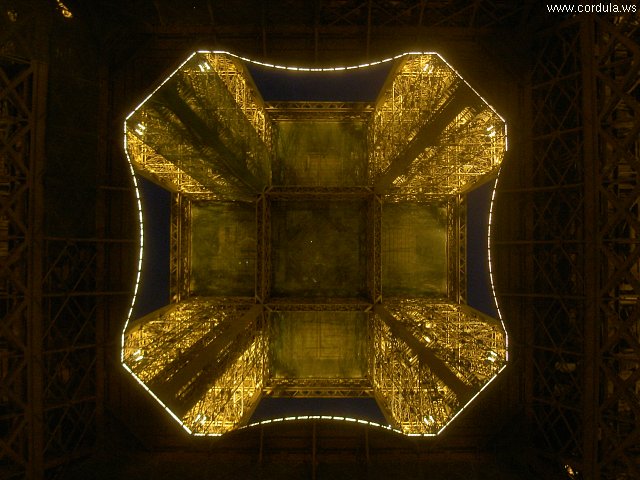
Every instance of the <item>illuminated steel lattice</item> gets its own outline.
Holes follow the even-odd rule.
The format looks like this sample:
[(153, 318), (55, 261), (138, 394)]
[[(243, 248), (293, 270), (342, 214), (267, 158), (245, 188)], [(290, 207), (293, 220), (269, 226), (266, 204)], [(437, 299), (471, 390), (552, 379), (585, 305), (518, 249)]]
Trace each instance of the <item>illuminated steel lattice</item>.
[[(173, 193), (171, 228), (171, 304), (142, 318), (127, 320), (122, 337), (122, 364), (186, 431), (195, 435), (219, 435), (246, 425), (261, 396), (353, 397), (374, 396), (392, 429), (410, 435), (437, 435), (506, 367), (508, 339), (502, 322), (466, 306), (466, 193), (481, 181), (496, 179), (506, 147), (506, 123), (437, 53), (405, 54), (384, 61), (395, 63), (376, 105), (320, 102), (279, 102), (265, 106), (244, 65), (252, 61), (221, 52), (195, 52), (126, 118), (124, 137), (132, 172), (150, 179)], [(426, 269), (411, 271), (417, 252), (427, 252), (432, 260)], [(365, 68), (369, 65), (328, 69), (281, 68), (286, 70), (329, 71)], [(335, 244), (323, 237), (323, 227), (340, 232)], [(334, 271), (346, 272), (341, 291)], [(142, 257), (142, 212), (139, 200)], [(352, 253), (341, 250), (345, 244), (354, 248)]]

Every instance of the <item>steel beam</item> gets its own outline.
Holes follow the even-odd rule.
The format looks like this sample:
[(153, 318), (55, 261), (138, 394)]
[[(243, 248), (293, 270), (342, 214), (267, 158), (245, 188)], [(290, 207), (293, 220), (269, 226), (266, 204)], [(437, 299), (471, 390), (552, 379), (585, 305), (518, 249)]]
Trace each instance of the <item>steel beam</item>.
[(460, 380), (439, 357), (435, 355), (434, 351), (424, 345), (405, 327), (382, 305), (376, 305), (373, 311), (377, 315), (384, 321), (391, 330), (392, 334), (406, 343), (418, 357), (419, 361), (425, 365), (454, 392), (462, 404), (466, 403), (475, 392), (472, 388)]
[(428, 147), (436, 147), (439, 143), (439, 138), (444, 130), (465, 107), (479, 108), (483, 102), (477, 96), (465, 83), (459, 82), (445, 102), (440, 107), (418, 131), (399, 154), (389, 161), (389, 165), (379, 177), (374, 181), (374, 190), (376, 194), (386, 194), (397, 178), (405, 174), (417, 157)]
[[(231, 357), (232, 353), (237, 351), (240, 345), (247, 343), (241, 337), (246, 335), (247, 331), (263, 313), (263, 306), (255, 305), (240, 318), (230, 320), (218, 325), (220, 333), (204, 346), (195, 343), (190, 355), (189, 351), (184, 353), (189, 357), (187, 362), (182, 363), (181, 368), (168, 378), (155, 378), (152, 387), (154, 391), (180, 417), (190, 410), (215, 379), (216, 374), (222, 373), (226, 366), (235, 359)], [(184, 392), (185, 388), (189, 391)]]

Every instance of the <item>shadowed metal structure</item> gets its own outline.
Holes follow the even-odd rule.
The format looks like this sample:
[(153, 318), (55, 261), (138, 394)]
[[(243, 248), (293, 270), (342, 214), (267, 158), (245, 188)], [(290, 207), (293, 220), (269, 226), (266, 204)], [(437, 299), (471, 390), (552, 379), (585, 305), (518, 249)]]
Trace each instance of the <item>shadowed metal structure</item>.
[[(0, 478), (301, 478), (628, 479), (640, 477), (638, 290), (639, 27), (637, 5), (620, 0), (601, 5), (610, 12), (549, 11), (546, 4), (527, 0), (414, 1), (362, 0), (183, 2), (164, 0), (4, 0), (0, 8)], [(199, 49), (229, 51), (270, 64), (318, 66), (355, 65), (409, 51), (438, 51), (508, 120), (509, 144), (494, 197), (491, 230), (491, 270), (502, 315), (509, 320), (509, 366), (438, 438), (408, 438), (368, 424), (304, 415), (233, 431), (217, 439), (192, 438), (120, 367), (122, 319), (127, 317), (139, 254), (137, 204), (122, 145), (122, 121), (148, 92), (151, 81), (169, 76), (168, 68)], [(157, 152), (138, 144), (158, 182), (173, 192), (171, 238), (171, 308), (129, 323), (130, 339), (161, 335), (186, 352), (224, 350), (231, 338), (247, 338), (251, 345), (236, 342), (211, 364), (211, 371), (239, 371), (233, 361), (248, 358), (247, 378), (257, 362), (279, 360), (280, 393), (326, 394), (334, 387), (282, 376), (299, 352), (272, 350), (267, 339), (270, 326), (295, 336), (289, 315), (310, 312), (304, 323), (317, 326), (315, 299), (292, 297), (291, 285), (268, 270), (269, 254), (286, 255), (298, 239), (278, 236), (278, 230), (304, 216), (353, 228), (347, 238), (359, 238), (360, 202), (365, 202), (364, 237), (373, 250), (364, 272), (351, 256), (348, 270), (365, 285), (363, 297), (333, 298), (353, 332), (368, 305), (383, 305), (391, 319), (379, 308), (370, 331), (400, 362), (390, 376), (379, 376), (378, 391), (387, 391), (429, 376), (429, 356), (446, 357), (446, 353), (421, 342), (414, 353), (402, 338), (465, 339), (474, 314), (450, 308), (466, 302), (466, 251), (446, 251), (446, 286), (430, 282), (430, 292), (446, 291), (449, 299), (422, 304), (407, 297), (408, 285), (397, 283), (397, 299), (390, 298), (386, 281), (410, 263), (399, 233), (412, 224), (402, 195), (411, 195), (433, 175), (451, 175), (431, 159), (443, 157), (431, 135), (446, 135), (437, 122), (416, 124), (414, 147), (430, 153), (411, 159), (408, 138), (395, 137), (417, 118), (385, 131), (398, 140), (368, 163), (366, 182), (357, 188), (335, 181), (341, 195), (321, 187), (331, 176), (313, 156), (315, 146), (276, 140), (304, 136), (305, 120), (331, 107), (337, 112), (320, 138), (331, 138), (339, 119), (353, 119), (355, 136), (342, 135), (339, 145), (362, 138), (370, 149), (373, 119), (383, 105), (312, 105), (264, 105), (251, 112), (209, 115), (207, 102), (185, 103), (185, 79), (177, 79), (155, 113), (158, 130), (183, 135), (190, 150), (178, 151), (156, 138)], [(238, 385), (236, 397), (252, 398), (264, 375), (245, 383), (219, 373), (195, 382), (188, 396), (171, 389), (161, 394), (173, 409), (200, 408), (201, 400), (219, 405), (217, 384)], [(458, 196), (419, 203), (424, 224), (443, 224), (447, 237), (465, 238), (467, 224), (457, 221), (474, 207)], [(211, 266), (201, 261), (209, 255), (247, 263), (229, 283), (244, 290), (249, 276), (253, 294), (210, 299)], [(192, 236), (208, 237), (208, 219), (216, 214), (242, 227), (220, 233), (241, 240), (236, 246), (187, 255)], [(148, 342), (146, 360), (174, 372), (176, 385), (192, 373), (160, 346), (154, 359)], [(388, 407), (399, 422), (411, 421), (418, 396)], [(326, 193), (352, 213), (319, 215), (317, 205)], [(475, 111), (462, 97), (429, 109), (445, 121), (454, 106)], [(449, 324), (407, 323), (404, 312), (426, 318), (434, 308)], [(189, 130), (181, 130), (179, 118), (164, 123), (169, 107), (196, 120)], [(467, 385), (469, 369), (447, 359), (448, 370)], [(384, 172), (385, 205), (369, 191)], [(303, 194), (279, 181), (286, 174), (304, 184)], [(247, 135), (234, 139), (224, 123), (231, 118)], [(326, 153), (333, 170), (347, 173), (334, 151)], [(309, 169), (298, 169), (288, 158), (310, 158)], [(239, 163), (226, 164), (219, 159), (220, 146)], [(245, 421), (230, 409), (225, 415), (234, 426)], [(222, 201), (236, 193), (244, 209)], [(211, 312), (191, 334), (198, 312)], [(244, 103), (229, 95), (219, 108)], [(410, 277), (427, 278), (430, 272), (416, 268)], [(278, 135), (260, 129), (280, 122)], [(345, 392), (365, 387), (356, 378)], [(250, 253), (249, 239), (264, 253)], [(249, 336), (227, 329), (233, 322)], [(245, 157), (244, 146), (251, 145), (253, 157)], [(382, 259), (397, 258), (394, 269)], [(472, 373), (485, 376), (484, 364)]]

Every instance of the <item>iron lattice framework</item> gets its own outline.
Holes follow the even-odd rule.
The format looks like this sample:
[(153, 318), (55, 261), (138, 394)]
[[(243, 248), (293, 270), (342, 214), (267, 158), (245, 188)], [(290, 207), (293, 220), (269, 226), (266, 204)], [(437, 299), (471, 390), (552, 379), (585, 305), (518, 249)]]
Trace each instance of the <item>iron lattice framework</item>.
[(638, 172), (640, 120), (638, 14), (610, 16), (593, 15), (575, 16), (536, 36), (535, 59), (528, 96), (531, 130), (526, 156), (519, 166), (518, 179), (498, 191), (499, 201), (523, 212), (508, 241), (495, 249), (507, 253), (511, 265), (521, 270), (521, 280), (496, 291), (510, 311), (519, 310), (531, 327), (527, 371), (532, 380), (527, 402), (541, 456), (562, 465), (571, 478), (628, 479), (640, 476), (638, 444), (640, 397), (638, 315)]
[(45, 84), (46, 70), (35, 63), (3, 60), (0, 66), (1, 115), (4, 121), (0, 135), (2, 158), (0, 172), (3, 191), (0, 197), (0, 247), (2, 280), (0, 295), (3, 321), (0, 325), (0, 356), (2, 360), (0, 376), (2, 380), (1, 421), (8, 434), (0, 440), (0, 447), (3, 458), (11, 459), (8, 467), (9, 475), (15, 478), (28, 472), (30, 462), (42, 464), (43, 445), (32, 447), (31, 438), (42, 437), (38, 432), (44, 427), (37, 418), (42, 416), (42, 385), (36, 384), (42, 376), (42, 345), (38, 343), (42, 333), (43, 323), (28, 321), (42, 310), (42, 286), (34, 281), (34, 275), (41, 274), (41, 233), (34, 228), (42, 209), (37, 183), (42, 167), (42, 145), (35, 119), (43, 105), (42, 89)]
[[(3, 5), (0, 22), (0, 198), (0, 453), (0, 479), (53, 478), (65, 464), (91, 454), (100, 437), (104, 400), (104, 376), (105, 319), (111, 314), (122, 315), (118, 303), (128, 301), (130, 285), (123, 288), (128, 252), (135, 247), (135, 240), (128, 238), (124, 205), (130, 201), (129, 177), (120, 176), (120, 185), (110, 167), (107, 149), (97, 156), (98, 136), (87, 135), (87, 128), (106, 129), (106, 98), (99, 98), (98, 67), (69, 48), (51, 60), (48, 50), (50, 36), (59, 34), (60, 24), (66, 20), (39, 3), (22, 2), (18, 5)], [(93, 108), (96, 114), (86, 126), (78, 127), (79, 111)], [(57, 38), (64, 43), (79, 32), (67, 32)], [(68, 203), (73, 203), (74, 220), (67, 219)], [(72, 170), (74, 180), (72, 184), (60, 180)], [(63, 98), (62, 89), (75, 91), (73, 98)], [(112, 273), (108, 278), (103, 274), (108, 267)]]
[[(203, 52), (194, 54), (127, 118), (125, 132), (127, 151), (135, 170), (172, 191), (171, 266), (172, 305), (128, 323), (123, 334), (123, 364), (188, 432), (216, 436), (245, 424), (262, 394), (289, 396), (375, 396), (392, 425), (408, 435), (436, 435), (505, 366), (507, 338), (501, 323), (465, 306), (466, 272), (465, 193), (479, 180), (495, 175), (506, 146), (505, 122), (436, 54), (413, 54), (401, 56), (374, 108), (351, 103), (280, 103), (264, 106), (240, 61), (228, 54)], [(280, 214), (293, 206), (317, 202), (360, 209), (366, 220), (366, 290), (363, 296), (284, 294), (275, 265), (283, 254), (273, 246)], [(444, 212), (447, 262), (445, 287), (438, 298), (382, 299), (381, 235), (384, 203), (422, 205)], [(255, 204), (255, 297), (237, 299), (199, 296), (193, 273), (194, 210), (217, 204), (228, 210), (247, 202)], [(311, 121), (330, 126), (350, 124), (368, 140), (367, 173), (352, 184), (323, 185), (303, 172), (296, 179), (278, 183), (292, 150), (286, 132), (308, 129)], [(281, 372), (293, 347), (277, 350), (279, 337), (305, 324), (341, 333), (345, 327), (367, 331), (365, 367), (354, 366), (356, 376), (316, 378)], [(345, 319), (345, 325), (330, 326), (325, 313)], [(327, 174), (317, 169), (318, 179)]]

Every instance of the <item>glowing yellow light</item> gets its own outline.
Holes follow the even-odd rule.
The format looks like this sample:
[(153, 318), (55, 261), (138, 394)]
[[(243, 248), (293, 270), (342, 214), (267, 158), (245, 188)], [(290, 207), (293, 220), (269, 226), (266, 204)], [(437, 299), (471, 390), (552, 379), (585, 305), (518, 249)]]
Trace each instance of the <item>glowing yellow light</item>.
[(64, 17), (69, 19), (73, 18), (73, 14), (72, 13), (64, 3), (60, 0), (56, 0), (58, 8), (60, 12)]

